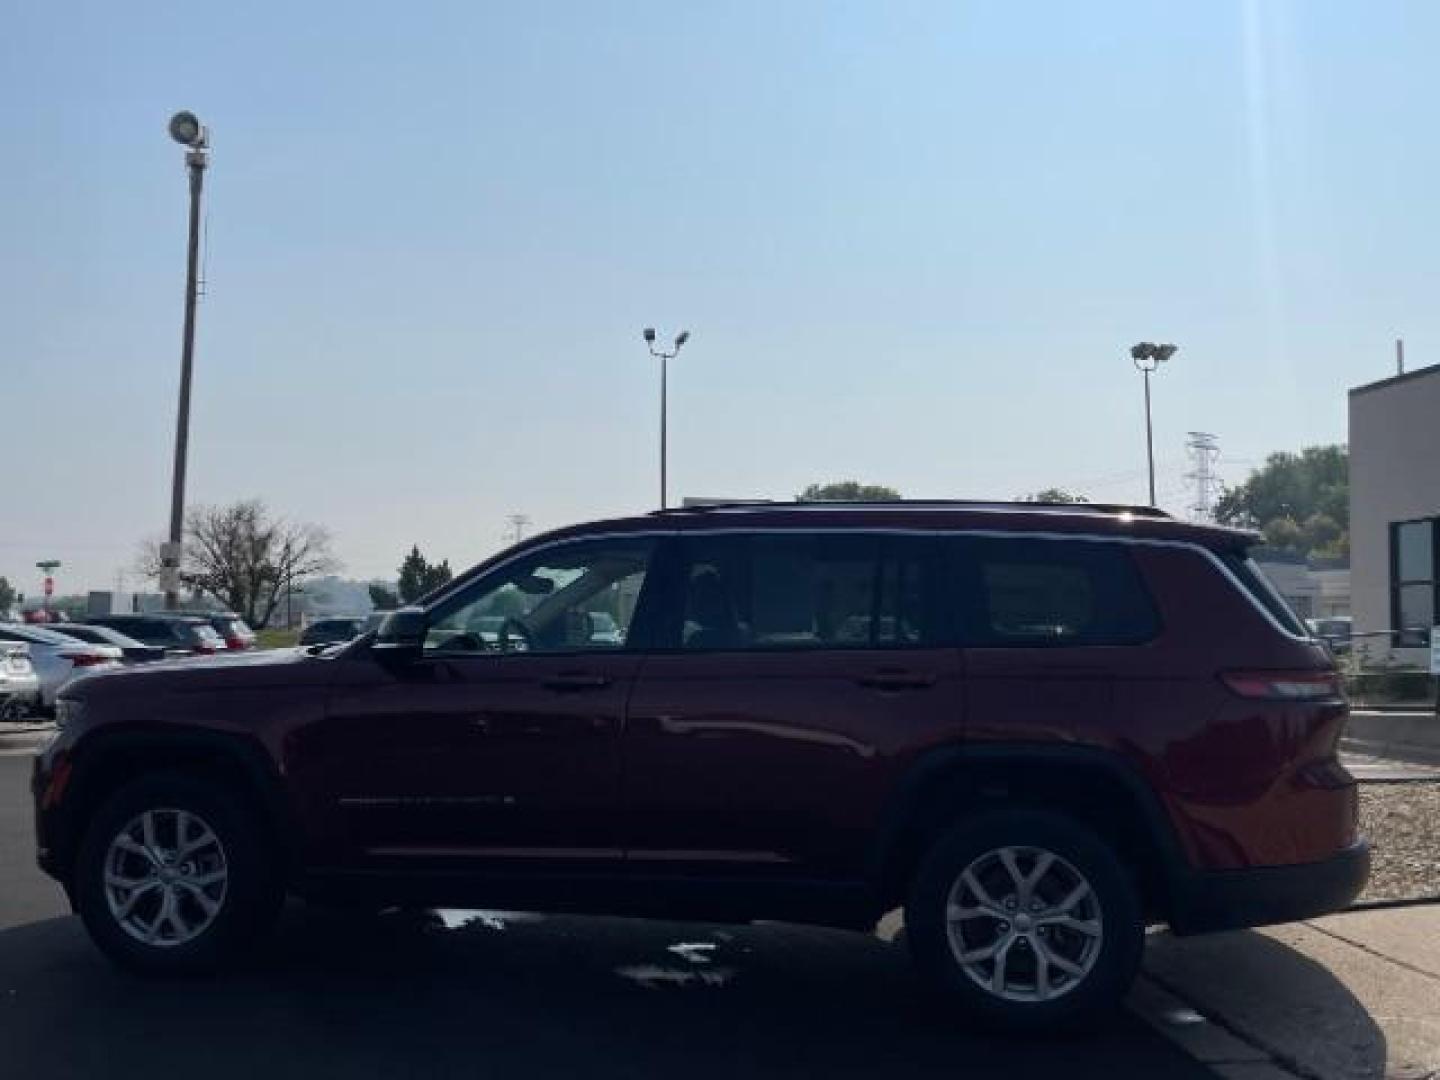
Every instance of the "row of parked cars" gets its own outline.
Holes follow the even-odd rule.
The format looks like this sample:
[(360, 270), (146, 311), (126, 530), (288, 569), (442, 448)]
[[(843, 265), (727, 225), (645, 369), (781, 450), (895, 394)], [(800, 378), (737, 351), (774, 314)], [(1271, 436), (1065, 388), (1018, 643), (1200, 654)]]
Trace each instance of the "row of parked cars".
[(0, 623), (0, 719), (18, 719), (35, 712), (50, 713), (61, 687), (77, 676), (129, 664), (146, 663), (173, 657), (208, 655), (254, 648), (257, 637), (241, 617), (231, 612), (193, 614), (156, 613), (97, 615), (80, 622), (62, 622), (43, 625)]

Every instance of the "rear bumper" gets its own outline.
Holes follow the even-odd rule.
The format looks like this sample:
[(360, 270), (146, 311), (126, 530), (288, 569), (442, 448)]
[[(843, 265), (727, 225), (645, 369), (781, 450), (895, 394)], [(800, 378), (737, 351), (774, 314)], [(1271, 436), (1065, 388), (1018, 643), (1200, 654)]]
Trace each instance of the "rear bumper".
[(1363, 889), (1370, 871), (1370, 851), (1368, 842), (1361, 840), (1323, 862), (1210, 872), (1190, 872), (1175, 884), (1170, 922), (1176, 934), (1190, 934), (1282, 923), (1333, 913), (1350, 905)]

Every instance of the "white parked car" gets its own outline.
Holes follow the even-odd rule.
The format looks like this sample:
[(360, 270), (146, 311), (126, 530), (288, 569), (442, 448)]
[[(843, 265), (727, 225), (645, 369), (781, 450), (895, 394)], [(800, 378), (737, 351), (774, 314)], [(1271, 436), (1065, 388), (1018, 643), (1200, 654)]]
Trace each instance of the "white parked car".
[(123, 654), (118, 647), (83, 642), (37, 625), (0, 624), (0, 646), (7, 642), (28, 644), (31, 663), (39, 679), (40, 706), (46, 711), (52, 709), (59, 689), (73, 677), (120, 667)]
[(0, 642), (0, 721), (21, 719), (33, 711), (39, 702), (39, 679), (29, 658), (28, 645), (10, 642)]

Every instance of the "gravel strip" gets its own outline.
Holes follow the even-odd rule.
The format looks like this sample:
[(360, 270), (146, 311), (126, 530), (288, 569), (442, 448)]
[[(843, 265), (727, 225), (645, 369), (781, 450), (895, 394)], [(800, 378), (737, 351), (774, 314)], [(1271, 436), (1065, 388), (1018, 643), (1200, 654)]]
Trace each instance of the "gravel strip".
[(1440, 896), (1440, 782), (1417, 782), (1393, 784), (1360, 784), (1360, 809), (1361, 829), (1372, 844), (1372, 868), (1368, 885), (1359, 900), (1390, 900)]

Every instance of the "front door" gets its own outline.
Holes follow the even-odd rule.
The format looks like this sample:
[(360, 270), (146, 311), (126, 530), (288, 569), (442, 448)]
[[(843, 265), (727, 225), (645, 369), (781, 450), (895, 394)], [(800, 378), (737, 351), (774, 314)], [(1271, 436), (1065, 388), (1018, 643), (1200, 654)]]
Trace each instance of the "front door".
[(375, 661), (355, 684), (337, 686), (322, 731), (301, 758), (326, 775), (325, 791), (353, 856), (362, 863), (496, 870), (563, 861), (600, 867), (621, 858), (617, 828), (620, 732), (627, 698), (640, 660), (640, 607), (654, 542), (641, 537), (551, 544), (503, 565), (434, 605), (421, 659), (389, 668)]
[(665, 571), (668, 610), (676, 612), (637, 680), (624, 739), (627, 856), (635, 873), (842, 879), (859, 875), (875, 819), (895, 777), (917, 750), (959, 738), (961, 719), (960, 652), (946, 641), (937, 543), (928, 536), (786, 532), (698, 534), (675, 542), (675, 557)]

